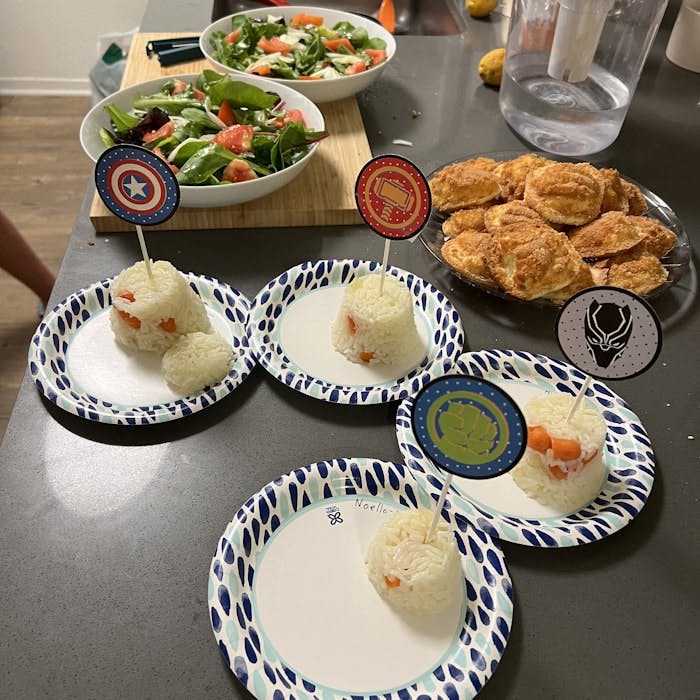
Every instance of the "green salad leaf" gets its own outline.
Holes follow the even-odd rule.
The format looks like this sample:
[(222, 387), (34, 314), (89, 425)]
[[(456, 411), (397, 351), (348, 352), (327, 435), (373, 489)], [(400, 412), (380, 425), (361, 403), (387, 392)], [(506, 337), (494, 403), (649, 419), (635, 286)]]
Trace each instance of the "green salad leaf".
[[(181, 185), (209, 185), (236, 180), (236, 173), (242, 171), (263, 177), (283, 169), (303, 158), (315, 142), (327, 136), (327, 132), (307, 129), (299, 118), (299, 110), (287, 112), (273, 88), (269, 91), (212, 70), (204, 70), (192, 84), (176, 79), (167, 80), (153, 94), (136, 96), (131, 109), (124, 110), (111, 103), (105, 106), (113, 130), (101, 128), (98, 134), (107, 147), (120, 143), (131, 143), (150, 149), (168, 161)], [(246, 161), (248, 168), (226, 168), (235, 159)], [(241, 23), (247, 32), (259, 32), (257, 28)]]
[[(209, 48), (213, 57), (222, 64), (239, 71), (259, 74), (281, 79), (299, 79), (305, 77), (323, 78), (338, 77), (359, 71), (348, 69), (348, 65), (363, 62), (360, 71), (386, 61), (386, 42), (379, 37), (370, 37), (366, 28), (344, 21), (335, 24), (332, 28), (310, 24), (301, 27), (286, 23), (284, 19), (269, 22), (265, 19), (252, 19), (243, 13), (231, 17), (231, 32), (218, 31), (211, 34)], [(275, 37), (289, 46), (287, 50), (269, 50), (260, 40)], [(338, 54), (352, 56), (353, 62), (344, 63), (336, 60)], [(349, 46), (337, 43), (337, 39), (349, 41)]]

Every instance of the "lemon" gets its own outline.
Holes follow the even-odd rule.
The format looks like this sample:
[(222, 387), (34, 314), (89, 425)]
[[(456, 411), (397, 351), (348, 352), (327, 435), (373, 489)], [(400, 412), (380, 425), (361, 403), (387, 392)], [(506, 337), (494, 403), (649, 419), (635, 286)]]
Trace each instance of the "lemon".
[(479, 18), (488, 16), (496, 7), (498, 3), (498, 0), (465, 0), (467, 10), (472, 17), (477, 17)]
[(478, 66), (479, 76), (485, 84), (495, 86), (500, 86), (502, 76), (505, 54), (505, 48), (497, 48), (486, 53), (481, 59)]

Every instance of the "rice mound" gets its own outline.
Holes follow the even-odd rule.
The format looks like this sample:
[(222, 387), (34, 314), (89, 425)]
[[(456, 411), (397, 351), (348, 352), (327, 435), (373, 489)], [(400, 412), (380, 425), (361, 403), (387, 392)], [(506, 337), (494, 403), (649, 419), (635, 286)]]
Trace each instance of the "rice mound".
[[(606, 472), (604, 459), (606, 426), (601, 414), (590, 404), (582, 402), (573, 415), (571, 421), (566, 420), (576, 398), (571, 395), (557, 392), (543, 395), (533, 400), (522, 409), (528, 426), (544, 426), (550, 436), (579, 440), (583, 454), (595, 454), (594, 458), (586, 464), (561, 462), (553, 458), (550, 454), (544, 455), (528, 447), (523, 457), (511, 472), (514, 481), (527, 495), (544, 505), (554, 508), (563, 514), (573, 512), (586, 505), (599, 494)], [(557, 465), (566, 472), (566, 478), (558, 479), (551, 475), (548, 465)]]
[(230, 370), (234, 355), (232, 347), (217, 331), (209, 333), (195, 332), (180, 336), (170, 348), (163, 355), (161, 368), (165, 379), (172, 388), (186, 395), (193, 393), (218, 382), (226, 376)]
[(427, 509), (412, 509), (405, 511), (400, 511), (387, 519), (376, 532), (367, 549), (365, 562), (369, 579), (379, 594), (395, 607), (419, 615), (433, 614), (446, 607), (457, 593), (457, 583), (461, 577), (460, 559), (453, 533), (445, 521), (440, 520), (429, 543), (424, 542), (433, 520), (434, 513)]
[(112, 303), (110, 311), (110, 326), (117, 342), (128, 349), (164, 352), (182, 335), (195, 332), (211, 332), (211, 325), (203, 302), (192, 289), (183, 275), (169, 262), (160, 260), (150, 263), (152, 278), (148, 274), (144, 260), (140, 261), (122, 271), (110, 284)]
[(331, 338), (334, 349), (353, 362), (390, 364), (404, 361), (418, 353), (421, 343), (415, 320), (412, 296), (405, 284), (394, 276), (385, 274), (381, 296), (379, 292), (380, 274), (368, 274), (354, 279), (347, 287), (340, 308), (331, 328)]

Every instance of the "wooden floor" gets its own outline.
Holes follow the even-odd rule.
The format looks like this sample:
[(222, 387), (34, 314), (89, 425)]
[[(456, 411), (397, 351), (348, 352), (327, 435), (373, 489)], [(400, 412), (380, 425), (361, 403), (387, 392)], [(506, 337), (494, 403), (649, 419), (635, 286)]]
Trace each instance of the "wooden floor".
[[(91, 104), (90, 97), (0, 96), (0, 208), (12, 221), (54, 273), (58, 271), (69, 237), (92, 171), (92, 164), (80, 147), (78, 136), (80, 124)], [(36, 296), (4, 271), (0, 269), (0, 298), (3, 302), (0, 318), (0, 440), (4, 434), (9, 416), (27, 365), (27, 347), (38, 322)]]

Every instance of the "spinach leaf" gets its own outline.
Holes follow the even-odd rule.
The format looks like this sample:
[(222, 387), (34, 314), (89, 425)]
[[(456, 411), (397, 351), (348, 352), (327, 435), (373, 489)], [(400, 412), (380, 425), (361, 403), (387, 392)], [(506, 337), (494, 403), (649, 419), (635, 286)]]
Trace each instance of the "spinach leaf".
[(223, 168), (235, 157), (233, 153), (215, 143), (208, 143), (200, 149), (183, 164), (176, 176), (180, 185), (194, 185), (207, 183), (215, 173)]
[(294, 50), (293, 55), (299, 74), (303, 75), (307, 75), (311, 73), (317, 63), (323, 59), (324, 53), (324, 47), (319, 34), (315, 33), (311, 41), (304, 50)]
[(272, 169), (276, 171), (282, 170), (296, 160), (298, 155), (305, 155), (308, 150), (307, 146), (315, 141), (325, 137), (327, 132), (317, 132), (305, 129), (301, 122), (289, 122), (279, 133), (270, 151), (270, 164)]
[(279, 102), (279, 96), (265, 91), (253, 85), (231, 79), (228, 75), (213, 82), (209, 82), (207, 92), (213, 105), (220, 105), (223, 100), (227, 101), (232, 108), (241, 107), (246, 107), (250, 109), (270, 109)]
[(172, 161), (178, 168), (182, 168), (183, 165), (199, 151), (209, 144), (209, 142), (205, 141), (192, 140), (182, 144), (173, 157)]
[(169, 95), (162, 93), (158, 93), (150, 95), (137, 97), (134, 101), (134, 108), (146, 111), (156, 107), (162, 109), (171, 115), (178, 114), (184, 109), (188, 107), (196, 107), (201, 104), (199, 101), (192, 96), (188, 96), (186, 92), (175, 95)]
[(140, 122), (140, 117), (132, 115), (122, 110), (114, 104), (107, 104), (105, 108), (113, 125), (117, 132), (125, 132), (135, 127)]
[(349, 38), (351, 43), (354, 47), (359, 49), (364, 48), (367, 43), (369, 39), (367, 30), (363, 27), (356, 27), (351, 33)]

